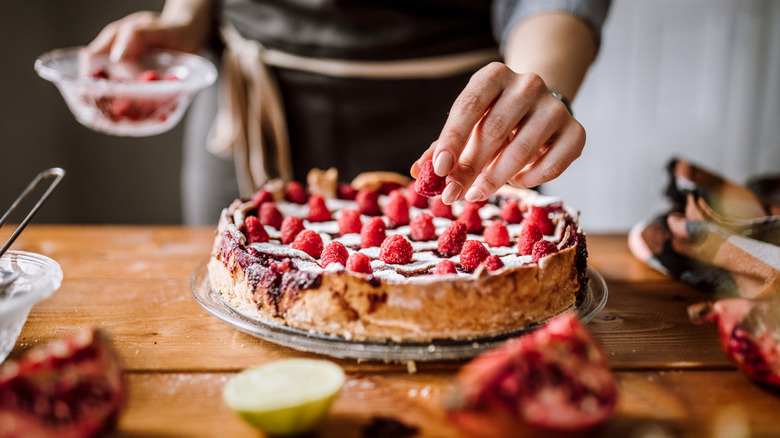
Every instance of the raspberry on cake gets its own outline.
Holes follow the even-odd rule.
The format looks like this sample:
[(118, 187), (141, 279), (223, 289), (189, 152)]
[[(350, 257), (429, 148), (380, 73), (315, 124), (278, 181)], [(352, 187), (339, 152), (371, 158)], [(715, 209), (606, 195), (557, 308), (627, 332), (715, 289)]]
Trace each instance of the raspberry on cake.
[(360, 214), (357, 210), (351, 209), (343, 209), (337, 221), (337, 223), (339, 230), (339, 234), (343, 235), (353, 233), (361, 233), (362, 223)]
[(340, 242), (336, 241), (332, 241), (322, 251), (320, 264), (324, 268), (333, 263), (338, 263), (344, 266), (346, 266), (349, 255), (347, 248)]
[(520, 224), (523, 218), (518, 202), (514, 200), (510, 200), (503, 205), (501, 211), (501, 219), (508, 224)]
[(258, 190), (252, 197), (252, 201), (259, 209), (259, 206), (266, 202), (274, 202), (274, 198), (272, 193), (266, 190)]
[(460, 255), (460, 263), (463, 268), (468, 271), (473, 271), (490, 256), (489, 252), (481, 242), (473, 240), (467, 240), (463, 245)]
[(412, 262), (413, 247), (403, 236), (396, 234), (385, 239), (380, 248), (379, 259), (386, 263), (395, 264), (408, 264)]
[(410, 235), (413, 241), (426, 241), (435, 239), (435, 226), (433, 222), (433, 217), (427, 213), (420, 213), (414, 218), (410, 224)]
[(518, 255), (531, 255), (534, 246), (538, 241), (542, 240), (543, 236), (537, 225), (528, 221), (527, 223), (523, 224), (518, 240)]
[(484, 262), (485, 266), (491, 271), (495, 271), (505, 266), (498, 255), (490, 255)]
[(534, 244), (532, 251), (532, 261), (537, 264), (541, 259), (549, 255), (556, 253), (558, 250), (557, 246), (553, 243), (549, 241), (544, 240), (540, 240)]
[(509, 233), (507, 228), (501, 221), (495, 220), (484, 229), (483, 234), (486, 243), (492, 247), (502, 247), (510, 245)]
[(337, 195), (338, 199), (347, 200), (354, 200), (358, 191), (350, 185), (352, 184), (346, 183), (339, 183), (337, 189)]
[[(587, 288), (587, 251), (584, 232), (579, 228), (577, 212), (563, 205), (560, 199), (540, 196), (537, 192), (505, 186), (485, 202), (475, 204), (459, 201), (452, 206), (444, 205), (439, 197), (416, 205), (407, 180), (389, 172), (377, 172), (341, 184), (329, 176), (327, 188), (271, 181), (249, 199), (238, 199), (222, 211), (208, 268), (212, 287), (230, 305), (256, 319), (303, 330), (357, 340), (381, 340), (425, 342), (435, 339), (469, 340), (512, 332), (541, 322), (572, 307)], [(263, 227), (263, 208), (277, 210), (282, 219), (279, 233)], [(353, 199), (343, 188), (358, 190)], [(519, 231), (517, 246), (510, 236)], [(481, 216), (491, 223), (483, 229)], [(325, 178), (309, 178), (317, 184)], [(549, 231), (544, 236), (539, 225)], [(262, 191), (273, 194), (274, 201)], [(524, 217), (521, 226), (514, 224)]]
[(319, 258), (323, 250), (323, 242), (321, 236), (313, 230), (307, 230), (306, 229), (299, 232), (292, 244), (292, 248), (302, 251), (306, 253), (315, 259)]
[(439, 262), (436, 266), (434, 273), (435, 275), (456, 274), (457, 270), (455, 263), (453, 261), (445, 259)]
[(244, 228), (248, 243), (262, 242), (266, 242), (269, 240), (269, 236), (264, 227), (256, 216), (248, 216), (244, 222)]
[(357, 191), (356, 199), (358, 210), (361, 214), (372, 216), (378, 215), (382, 212), (378, 201), (379, 197), (379, 191), (371, 189), (364, 188)]
[(429, 200), (427, 197), (421, 195), (414, 189), (413, 184), (406, 187), (406, 197), (409, 204), (411, 206), (421, 209), (427, 208)]
[(292, 243), (300, 231), (304, 230), (304, 223), (302, 219), (296, 216), (288, 216), (282, 221), (281, 230), (281, 242), (284, 244), (288, 244)]
[(380, 246), (386, 237), (386, 225), (381, 217), (372, 217), (362, 226), (360, 234), (361, 236), (361, 248), (367, 248)]
[(387, 217), (391, 228), (395, 228), (401, 226), (409, 224), (409, 207), (408, 202), (400, 190), (397, 189), (390, 192), (383, 211), (385, 217)]
[(543, 235), (548, 236), (553, 234), (555, 230), (555, 226), (549, 216), (546, 207), (532, 206), (527, 216), (524, 218), (523, 222), (535, 224)]
[(482, 220), (479, 214), (480, 205), (475, 204), (466, 204), (466, 206), (458, 217), (457, 221), (464, 223), (466, 227), (468, 233), (480, 233), (483, 229)]
[(435, 217), (449, 219), (455, 220), (455, 216), (453, 214), (451, 205), (444, 204), (440, 197), (437, 197), (432, 200), (430, 204), (430, 208), (431, 214)]
[(467, 237), (467, 227), (463, 222), (457, 221), (453, 221), (438, 239), (438, 245), (437, 249), (439, 253), (445, 256), (453, 256), (459, 254)]
[(273, 227), (280, 230), (283, 220), (283, 216), (281, 212), (277, 209), (274, 202), (265, 202), (260, 206), (258, 215), (261, 224)]
[(291, 181), (286, 185), (285, 190), (285, 199), (291, 202), (302, 205), (306, 203), (308, 198), (308, 195), (303, 185), (299, 182), (295, 181)]
[(312, 195), (308, 201), (309, 212), (306, 219), (310, 222), (326, 222), (332, 220), (332, 216), (326, 205), (324, 198), (320, 195)]
[(357, 252), (352, 254), (348, 257), (346, 268), (349, 271), (357, 273), (372, 274), (373, 272), (370, 262), (369, 257), (362, 253)]

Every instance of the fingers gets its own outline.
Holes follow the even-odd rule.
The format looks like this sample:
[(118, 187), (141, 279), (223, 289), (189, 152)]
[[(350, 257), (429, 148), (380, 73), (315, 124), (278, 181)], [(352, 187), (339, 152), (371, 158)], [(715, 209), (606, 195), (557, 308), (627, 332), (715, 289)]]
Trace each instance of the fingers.
[(502, 147), (497, 155), (483, 170), (474, 181), (471, 187), (464, 197), (467, 201), (475, 202), (486, 199), (513, 177), (526, 165), (539, 159), (549, 148), (553, 144), (551, 140), (560, 132), (568, 119), (576, 123), (554, 97), (545, 95), (544, 99), (550, 98), (554, 101), (537, 108), (524, 119), (514, 136)]
[(504, 65), (499, 63), (491, 63), (473, 76), (454, 104), (438, 140), (434, 156), (434, 171), (441, 176), (448, 175), (449, 182), (442, 196), (443, 202), (450, 204), (460, 199), (480, 172), (492, 159), (530, 107), (528, 100), (523, 100), (517, 89), (509, 86), (515, 74)]
[[(436, 174), (447, 174), (450, 181), (442, 197), (443, 202), (450, 204), (464, 198), (475, 201), (485, 199), (529, 162), (537, 151), (547, 142), (562, 125), (564, 118), (556, 109), (563, 106), (549, 93), (543, 80), (536, 74), (518, 75), (502, 64), (494, 63), (477, 72), (456, 102), (439, 139), (434, 155)], [(495, 169), (488, 168), (495, 161)]]
[(549, 181), (561, 175), (571, 163), (579, 157), (585, 145), (586, 136), (584, 128), (575, 120), (571, 119), (572, 123), (567, 123), (563, 129), (557, 134), (547, 149), (540, 157), (525, 167), (508, 181), (514, 185), (522, 187), (534, 187)]
[(450, 172), (461, 152), (465, 147), (475, 127), (504, 89), (505, 66), (498, 63), (492, 63), (479, 71), (474, 75), (453, 104), (447, 119), (438, 139), (436, 150), (433, 155), (435, 172), (440, 176), (444, 176)]
[(94, 40), (87, 45), (85, 51), (88, 55), (109, 54), (111, 62), (117, 62), (126, 59), (131, 59), (140, 55), (149, 43), (148, 33), (158, 31), (157, 22), (159, 18), (159, 13), (147, 11), (141, 11), (129, 15), (107, 25), (101, 30)]
[(121, 25), (117, 28), (115, 39), (110, 51), (110, 60), (113, 62), (119, 62), (124, 60), (137, 58), (148, 47), (147, 35), (151, 32), (157, 31), (156, 22), (158, 18), (158, 14), (144, 11), (129, 16), (122, 20)]
[(94, 40), (87, 45), (85, 49), (88, 53), (93, 54), (108, 53), (113, 43), (120, 24), (119, 22), (113, 22), (102, 29)]
[(435, 174), (447, 177), (447, 185), (442, 196), (443, 203), (450, 204), (463, 199), (474, 202), (486, 199), (508, 181), (518, 186), (533, 187), (556, 178), (581, 154), (585, 143), (585, 130), (571, 115), (563, 104), (549, 92), (543, 80), (536, 74), (517, 74), (501, 63), (492, 63), (475, 74), (454, 103), (439, 137), (412, 166), (410, 173), (416, 178), (422, 162), (433, 159)]

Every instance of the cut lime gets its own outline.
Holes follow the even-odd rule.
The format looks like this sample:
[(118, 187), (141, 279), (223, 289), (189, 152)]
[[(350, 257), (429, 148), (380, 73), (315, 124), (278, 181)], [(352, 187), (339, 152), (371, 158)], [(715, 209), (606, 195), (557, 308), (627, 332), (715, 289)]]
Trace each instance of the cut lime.
[(223, 389), (223, 397), (228, 406), (235, 411), (246, 421), (267, 434), (274, 435), (290, 435), (303, 433), (312, 430), (323, 420), (345, 381), (345, 374), (337, 364), (328, 361), (308, 359), (286, 359), (242, 371), (228, 382)]

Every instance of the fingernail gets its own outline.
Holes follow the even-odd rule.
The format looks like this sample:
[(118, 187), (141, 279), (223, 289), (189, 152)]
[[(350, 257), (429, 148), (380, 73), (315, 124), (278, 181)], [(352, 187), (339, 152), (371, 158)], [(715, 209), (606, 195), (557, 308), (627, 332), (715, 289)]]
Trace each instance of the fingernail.
[(416, 161), (411, 167), (410, 170), (410, 174), (413, 178), (417, 178), (418, 174), (418, 165)]
[(442, 200), (445, 204), (449, 205), (457, 201), (460, 196), (462, 192), (462, 187), (457, 182), (451, 181), (447, 186), (442, 194)]
[(434, 172), (439, 176), (446, 176), (451, 169), (453, 162), (453, 156), (450, 152), (444, 151), (439, 153), (434, 163)]
[(467, 192), (465, 198), (466, 200), (470, 202), (474, 202), (481, 201), (483, 197), (483, 193), (475, 186), (472, 186)]

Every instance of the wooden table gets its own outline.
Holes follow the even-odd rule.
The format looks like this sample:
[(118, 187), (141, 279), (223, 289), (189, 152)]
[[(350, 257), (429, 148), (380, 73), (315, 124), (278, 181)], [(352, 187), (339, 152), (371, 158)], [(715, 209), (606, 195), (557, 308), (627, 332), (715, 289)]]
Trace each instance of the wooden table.
[[(320, 357), (275, 345), (240, 332), (207, 314), (193, 299), (190, 289), (190, 275), (209, 253), (213, 236), (213, 229), (170, 226), (65, 226), (30, 225), (13, 248), (47, 255), (60, 263), (65, 276), (60, 290), (33, 310), (10, 357), (17, 358), (28, 348), (74, 332), (78, 328), (95, 325), (108, 330), (128, 372), (129, 396), (115, 436), (255, 437), (259, 435), (229, 410), (221, 399), (221, 388), (230, 377), (247, 367), (289, 357)], [(620, 389), (619, 412), (612, 421), (587, 436), (630, 437), (699, 437), (780, 436), (780, 393), (756, 385), (734, 368), (720, 351), (714, 326), (694, 326), (687, 318), (686, 305), (707, 299), (708, 295), (661, 276), (633, 258), (627, 248), (625, 235), (589, 235), (589, 263), (605, 277), (610, 297), (605, 308), (589, 325), (611, 361)], [(418, 429), (421, 437), (461, 437), (445, 417), (442, 407), (451, 378), (463, 362), (417, 363), (417, 373), (410, 374), (405, 365), (336, 360), (345, 370), (349, 378), (331, 413), (316, 437), (359, 437), (375, 417), (389, 417)]]

